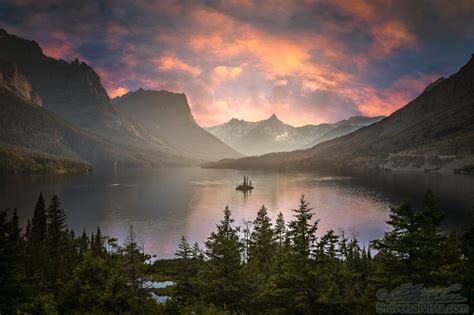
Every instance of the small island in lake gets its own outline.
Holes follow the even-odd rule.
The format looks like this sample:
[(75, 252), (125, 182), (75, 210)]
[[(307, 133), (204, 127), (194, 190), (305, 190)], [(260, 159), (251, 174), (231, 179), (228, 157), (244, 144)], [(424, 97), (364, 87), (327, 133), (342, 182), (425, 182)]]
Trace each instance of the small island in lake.
[(243, 182), (236, 187), (236, 190), (243, 191), (248, 191), (253, 189), (252, 183), (251, 180), (248, 179), (248, 176), (244, 176), (243, 181)]

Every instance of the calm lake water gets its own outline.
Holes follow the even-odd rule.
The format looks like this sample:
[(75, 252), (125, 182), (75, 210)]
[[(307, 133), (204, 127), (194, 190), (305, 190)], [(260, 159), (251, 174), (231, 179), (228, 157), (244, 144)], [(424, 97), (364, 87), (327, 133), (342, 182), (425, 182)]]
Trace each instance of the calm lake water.
[[(345, 229), (348, 234), (355, 233), (363, 243), (382, 236), (387, 227), (385, 223), (390, 205), (396, 205), (406, 198), (418, 207), (425, 191), (429, 188), (434, 192), (446, 214), (445, 228), (450, 229), (460, 229), (467, 221), (474, 202), (474, 177), (462, 175), (416, 174), (376, 174), (352, 177), (323, 175), (316, 173), (280, 173), (257, 171), (212, 170), (195, 168), (178, 168), (121, 170), (114, 172), (99, 172), (87, 175), (36, 175), (32, 176), (14, 175), (0, 177), (0, 208), (18, 208), (21, 222), (24, 226), (27, 218), (31, 217), (37, 197), (42, 190), (47, 201), (55, 194), (59, 195), (68, 217), (68, 226), (80, 234), (85, 226), (89, 234), (99, 225), (104, 234), (123, 240), (131, 224), (148, 253), (155, 254), (160, 258), (168, 258), (173, 256), (180, 238), (184, 235), (192, 242), (205, 240), (222, 216), (222, 211), (227, 204), (231, 208), (236, 224), (241, 224), (243, 220), (253, 220), (259, 207), (265, 203), (272, 219), (281, 211), (287, 220), (292, 218), (291, 209), (297, 206), (300, 194), (304, 194), (316, 213), (315, 218), (320, 219), (319, 234), (329, 229)], [(244, 174), (249, 176), (256, 188), (247, 196), (235, 190), (235, 185), (241, 181)]]

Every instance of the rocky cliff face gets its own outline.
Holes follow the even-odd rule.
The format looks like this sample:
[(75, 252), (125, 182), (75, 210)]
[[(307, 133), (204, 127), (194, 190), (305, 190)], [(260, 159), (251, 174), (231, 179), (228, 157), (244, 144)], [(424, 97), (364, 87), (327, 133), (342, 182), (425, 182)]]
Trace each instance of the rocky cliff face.
[(160, 151), (173, 154), (164, 144), (161, 140), (148, 134), (141, 126), (115, 110), (111, 104), (110, 100), (95, 71), (87, 64), (76, 60), (70, 63), (45, 56), (37, 42), (27, 40), (8, 33), (0, 28), (0, 57), (13, 62), (23, 74), (27, 77), (36, 93), (40, 95), (44, 107), (69, 122), (79, 127), (89, 130), (121, 145), (130, 145), (140, 149)]
[(41, 98), (34, 92), (32, 87), (30, 83), (26, 77), (22, 74), (19, 71), (15, 65), (9, 61), (2, 58), (0, 58), (0, 86), (10, 91), (17, 96), (23, 100), (27, 102), (32, 104), (41, 106)]
[(237, 157), (241, 156), (240, 154), (199, 126), (195, 121), (193, 117), (185, 95), (166, 91), (154, 91), (140, 89), (134, 92), (131, 92), (113, 101), (120, 112), (125, 114), (141, 124), (145, 128), (153, 135), (162, 139), (171, 147), (184, 156), (190, 156), (204, 160), (217, 160), (222, 158)]
[(108, 101), (107, 93), (100, 83), (100, 79), (90, 66), (77, 60), (71, 63), (47, 57), (36, 42), (27, 40), (8, 33), (0, 29), (0, 56), (14, 63), (18, 68), (31, 82), (35, 90), (42, 98), (44, 106), (61, 117), (78, 125), (94, 125), (93, 119), (98, 120), (108, 113), (113, 117), (113, 111)]

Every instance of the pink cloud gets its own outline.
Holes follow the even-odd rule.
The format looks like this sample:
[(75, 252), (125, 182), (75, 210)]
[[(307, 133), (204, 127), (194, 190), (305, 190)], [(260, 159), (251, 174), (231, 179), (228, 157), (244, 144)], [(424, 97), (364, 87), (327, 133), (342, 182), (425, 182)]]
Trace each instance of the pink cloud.
[(163, 56), (156, 60), (155, 62), (158, 66), (160, 70), (165, 71), (183, 71), (188, 73), (195, 77), (200, 75), (201, 73), (201, 69), (197, 66), (191, 66), (175, 56), (169, 55), (165, 56)]

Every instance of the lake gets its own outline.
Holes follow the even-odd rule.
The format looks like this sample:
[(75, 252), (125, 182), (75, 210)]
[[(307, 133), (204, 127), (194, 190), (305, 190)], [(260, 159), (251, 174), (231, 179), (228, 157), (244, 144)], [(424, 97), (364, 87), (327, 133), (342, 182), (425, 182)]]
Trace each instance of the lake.
[[(459, 229), (467, 222), (471, 208), (474, 204), (474, 177), (465, 175), (421, 174), (373, 174), (362, 176), (333, 176), (314, 173), (280, 173), (260, 171), (216, 170), (194, 167), (147, 169), (131, 169), (82, 175), (2, 175), (0, 181), (0, 208), (18, 208), (21, 224), (25, 226), (27, 217), (31, 217), (37, 197), (42, 190), (48, 203), (53, 194), (59, 195), (68, 218), (68, 226), (81, 234), (84, 226), (90, 234), (99, 225), (103, 234), (123, 240), (131, 224), (147, 253), (155, 254), (160, 258), (171, 258), (182, 235), (186, 236), (190, 242), (199, 241), (201, 245), (222, 217), (224, 206), (229, 205), (236, 223), (240, 225), (243, 220), (253, 220), (259, 207), (265, 204), (273, 221), (281, 210), (287, 220), (292, 218), (291, 209), (297, 206), (300, 195), (304, 194), (316, 213), (315, 218), (319, 219), (319, 234), (329, 229), (344, 229), (347, 234), (356, 234), (363, 243), (382, 236), (387, 227), (385, 223), (388, 217), (390, 205), (396, 205), (406, 199), (419, 206), (425, 191), (429, 188), (434, 192), (446, 214), (445, 229)], [(235, 190), (235, 185), (241, 182), (244, 175), (249, 175), (255, 188), (250, 194), (246, 195)]]

